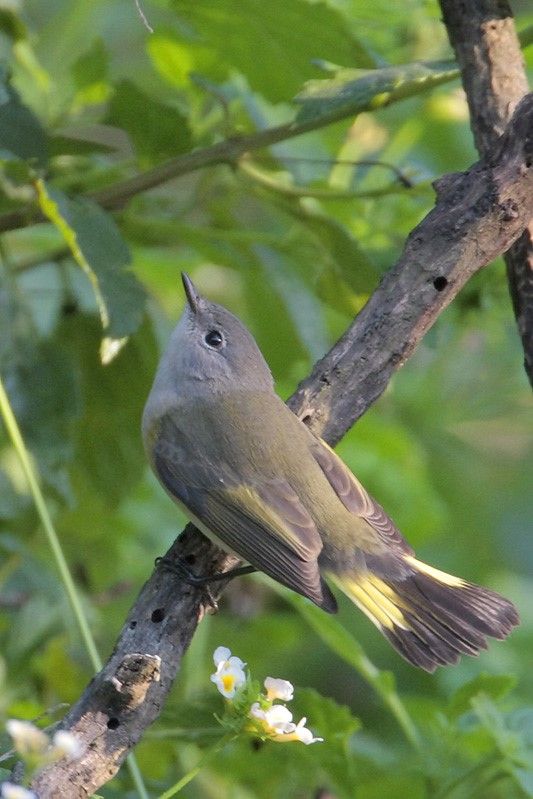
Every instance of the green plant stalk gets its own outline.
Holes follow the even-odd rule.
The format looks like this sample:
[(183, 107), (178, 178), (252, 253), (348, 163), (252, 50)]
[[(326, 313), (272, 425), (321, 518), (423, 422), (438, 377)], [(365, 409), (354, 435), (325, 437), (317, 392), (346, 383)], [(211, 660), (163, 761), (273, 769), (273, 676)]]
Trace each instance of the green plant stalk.
[[(102, 662), (99, 654), (67, 563), (49, 513), (33, 466), (3, 383), (0, 376), (0, 413), (4, 421), (6, 429), (19, 458), (31, 492), (33, 500), (50, 546), (78, 627), (92, 666), (96, 672), (102, 670)], [(137, 791), (141, 799), (148, 799), (148, 795), (135, 759), (133, 755), (128, 756), (128, 767)]]
[(0, 410), (8, 433), (21, 462), (34, 502), (55, 560), (83, 641), (93, 668), (98, 672), (102, 667), (102, 662), (99, 655), (64, 555), (50, 516), (33, 467), (1, 378), (0, 379)]
[(224, 736), (210, 749), (204, 754), (195, 767), (188, 772), (177, 782), (163, 793), (156, 799), (171, 799), (196, 777), (210, 759), (225, 747), (230, 742), (237, 737), (233, 731)]
[[(368, 657), (359, 643), (353, 638), (349, 656), (343, 651), (335, 646), (335, 642), (325, 634), (322, 626), (318, 626), (315, 622), (314, 607), (299, 601), (296, 604), (300, 613), (327, 645), (354, 668), (360, 675), (375, 691), (389, 710), (404, 733), (405, 737), (416, 750), (420, 749), (421, 743), (418, 731), (400, 697), (392, 685), (383, 679), (385, 673), (379, 670)], [(327, 618), (327, 623), (333, 625), (340, 625), (338, 621)], [(351, 635), (343, 628), (346, 636)]]

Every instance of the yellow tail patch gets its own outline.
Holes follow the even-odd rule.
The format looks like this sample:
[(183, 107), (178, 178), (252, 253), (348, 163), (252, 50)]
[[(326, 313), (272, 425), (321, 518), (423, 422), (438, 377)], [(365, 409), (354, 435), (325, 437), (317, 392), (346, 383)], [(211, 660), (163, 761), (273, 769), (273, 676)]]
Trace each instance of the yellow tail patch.
[(408, 555), (404, 557), (405, 562), (409, 563), (414, 569), (438, 581), (439, 582), (452, 587), (464, 587), (469, 584), (462, 579), (439, 570), (419, 560), (412, 556)]
[(327, 575), (365, 614), (404, 658), (412, 664), (431, 673), (438, 666), (456, 663), (462, 654), (475, 655), (487, 647), (487, 637), (505, 638), (519, 621), (517, 612), (513, 604), (496, 593), (434, 568), (410, 556), (403, 556), (404, 563), (411, 568), (398, 575), (381, 578), (369, 572), (358, 572)]
[(401, 600), (392, 588), (377, 577), (372, 575), (359, 575), (357, 579), (328, 573), (329, 578), (359, 607), (376, 626), (391, 630), (397, 627), (408, 630), (409, 626), (405, 619), (400, 607)]

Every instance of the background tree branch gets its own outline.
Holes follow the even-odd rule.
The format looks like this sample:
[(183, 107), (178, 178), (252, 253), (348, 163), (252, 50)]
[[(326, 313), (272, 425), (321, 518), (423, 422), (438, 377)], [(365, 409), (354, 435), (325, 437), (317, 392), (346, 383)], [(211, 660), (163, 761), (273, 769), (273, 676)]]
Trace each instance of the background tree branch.
[[(204, 147), (168, 160), (148, 170), (88, 194), (89, 198), (108, 210), (117, 210), (122, 208), (135, 196), (158, 186), (168, 181), (207, 167), (223, 164), (234, 166), (243, 155), (327, 126), (365, 111), (375, 110), (455, 79), (460, 75), (457, 66), (452, 62), (433, 64), (427, 63), (416, 70), (416, 79), (409, 79), (409, 74), (403, 75), (402, 68), (396, 68), (393, 73), (389, 70), (384, 70), (380, 78), (380, 70), (375, 70), (376, 86), (366, 93), (362, 92), (340, 106), (333, 105), (322, 108), (317, 112), (300, 118), (299, 113), (289, 122), (245, 135), (232, 136), (210, 146)], [(0, 233), (45, 221), (34, 205), (23, 209), (0, 215)], [(378, 95), (381, 78), (388, 89)]]
[[(529, 95), (519, 104), (507, 129), (492, 150), (491, 159), (482, 159), (466, 172), (443, 177), (436, 183), (437, 199), (435, 207), (411, 233), (401, 257), (385, 277), (355, 321), (289, 401), (290, 407), (314, 429), (333, 445), (384, 390), (393, 372), (403, 364), (430, 326), (473, 274), (507, 249), (516, 240), (533, 215), (533, 95)], [(84, 751), (78, 759), (56, 763), (38, 775), (32, 787), (40, 797), (87, 797), (115, 774), (130, 749), (138, 742), (144, 730), (159, 714), (192, 637), (209, 604), (203, 591), (190, 587), (159, 565), (143, 588), (126, 621), (111, 657), (61, 723), (83, 742)], [(184, 558), (199, 573), (212, 574), (232, 567), (236, 560), (220, 552), (189, 524), (167, 553), (168, 558)]]
[[(476, 146), (481, 156), (489, 157), (517, 104), (528, 90), (524, 61), (509, 4), (506, 0), (441, 0), (444, 21), (461, 70), (461, 76), (470, 111), (470, 120)], [(533, 221), (529, 219), (529, 225), (504, 255), (511, 298), (524, 350), (524, 366), (533, 386)]]

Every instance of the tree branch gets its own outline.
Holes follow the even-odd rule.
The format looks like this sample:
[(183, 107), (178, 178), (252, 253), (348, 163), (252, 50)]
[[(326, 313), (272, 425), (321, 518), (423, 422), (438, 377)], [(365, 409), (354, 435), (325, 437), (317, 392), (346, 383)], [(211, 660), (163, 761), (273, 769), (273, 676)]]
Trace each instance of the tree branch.
[[(476, 145), (481, 156), (489, 156), (500, 134), (507, 124), (516, 105), (528, 90), (524, 62), (510, 7), (507, 0), (441, 0), (444, 21), (459, 64), (470, 111), (471, 125)], [(533, 221), (529, 220), (528, 226), (504, 256), (506, 264), (510, 293), (524, 350), (526, 371), (533, 386)]]
[[(86, 195), (106, 210), (117, 210), (123, 208), (129, 200), (138, 194), (156, 187), (168, 181), (203, 168), (223, 164), (234, 166), (243, 155), (332, 124), (366, 111), (373, 111), (455, 79), (459, 76), (458, 68), (450, 61), (449, 68), (444, 70), (441, 64), (435, 65), (425, 64), (426, 73), (424, 82), (398, 80), (397, 85), (380, 94), (356, 95), (339, 107), (326, 105), (308, 118), (300, 119), (298, 113), (290, 122), (245, 135), (230, 137), (220, 142), (171, 159), (151, 169)], [(0, 215), (0, 233), (16, 229), (45, 220), (34, 206)]]
[[(518, 237), (533, 214), (533, 93), (520, 102), (512, 121), (494, 149), (492, 159), (479, 161), (468, 172), (446, 176), (437, 183), (437, 205), (410, 234), (401, 258), (389, 272), (352, 325), (288, 402), (290, 407), (333, 444), (381, 394), (394, 371), (402, 365), (433, 322), (471, 276), (507, 248)], [(160, 564), (146, 583), (129, 614), (111, 657), (61, 723), (85, 745), (79, 759), (59, 761), (39, 774), (32, 787), (42, 799), (67, 796), (73, 799), (89, 796), (114, 775), (127, 754), (158, 715), (197, 626), (209, 606), (205, 593), (184, 583)], [(167, 553), (167, 557), (185, 559), (197, 573), (212, 574), (231, 568), (237, 560), (221, 552), (189, 524)]]

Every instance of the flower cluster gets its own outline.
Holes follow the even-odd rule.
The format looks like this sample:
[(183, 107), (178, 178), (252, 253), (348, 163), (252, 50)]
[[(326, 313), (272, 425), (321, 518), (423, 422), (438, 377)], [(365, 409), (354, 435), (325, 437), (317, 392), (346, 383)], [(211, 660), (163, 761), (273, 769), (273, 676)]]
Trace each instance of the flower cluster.
[[(70, 758), (76, 758), (81, 752), (81, 748), (77, 739), (69, 732), (62, 730), (56, 731), (50, 739), (46, 733), (38, 728), (30, 722), (13, 719), (6, 722), (6, 728), (13, 741), (13, 747), (26, 764), (26, 776), (28, 780), (40, 769), (49, 764), (65, 757)], [(35, 799), (35, 794), (24, 786), (8, 782), (3, 782), (0, 787), (0, 798), (5, 799)]]
[[(254, 734), (278, 742), (300, 741), (306, 745), (324, 740), (314, 736), (306, 726), (306, 717), (295, 723), (291, 711), (283, 704), (275, 704), (275, 700), (287, 702), (293, 699), (294, 687), (289, 681), (277, 678), (267, 677), (264, 682), (265, 693), (253, 689), (244, 669), (246, 665), (240, 658), (231, 655), (231, 651), (226, 647), (218, 647), (215, 651), (213, 657), (216, 669), (215, 673), (211, 675), (211, 681), (215, 683), (220, 693), (232, 703), (233, 709), (242, 717), (244, 730)], [(254, 701), (250, 702), (250, 694), (253, 694)]]

